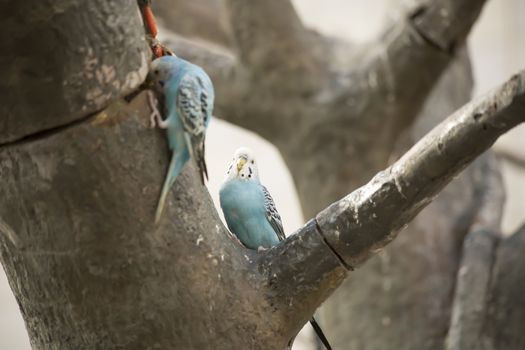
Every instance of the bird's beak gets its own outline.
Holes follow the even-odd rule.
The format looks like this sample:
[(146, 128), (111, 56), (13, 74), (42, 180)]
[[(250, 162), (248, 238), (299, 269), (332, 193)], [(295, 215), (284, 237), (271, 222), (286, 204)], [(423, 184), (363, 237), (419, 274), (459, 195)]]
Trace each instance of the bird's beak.
[(237, 171), (240, 172), (243, 167), (246, 163), (247, 160), (244, 158), (240, 158), (237, 162)]

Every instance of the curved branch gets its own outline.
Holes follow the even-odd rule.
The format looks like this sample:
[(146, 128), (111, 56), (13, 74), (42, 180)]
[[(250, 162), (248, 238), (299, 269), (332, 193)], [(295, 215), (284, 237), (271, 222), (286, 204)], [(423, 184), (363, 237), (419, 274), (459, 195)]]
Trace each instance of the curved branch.
[(500, 87), (483, 98), (470, 103), (440, 124), (429, 133), (398, 161), (386, 170), (378, 174), (367, 184), (318, 214), (317, 219), (321, 231), (329, 244), (344, 260), (349, 266), (357, 266), (364, 262), (367, 258), (393, 239), (399, 230), (425, 206), (451, 179), (477, 156), (491, 146), (498, 137), (525, 119), (525, 72), (521, 72)]
[[(312, 44), (310, 35), (301, 22), (290, 0), (255, 0), (251, 1), (237, 0), (227, 0), (226, 3), (229, 9), (230, 21), (236, 41), (241, 60), (255, 76), (261, 78), (275, 88), (280, 89), (290, 86), (295, 91), (303, 89), (307, 86), (298, 86), (299, 83), (305, 84), (312, 89), (318, 80), (321, 67), (310, 48)], [(283, 74), (288, 78), (294, 80), (286, 82), (283, 78)]]
[(525, 225), (522, 225), (516, 232), (509, 236), (501, 239), (494, 255), (494, 264), (492, 269), (490, 282), (484, 317), (481, 336), (479, 342), (483, 349), (492, 350), (502, 349), (515, 350), (523, 349), (525, 342), (525, 335), (520, 326), (515, 328), (511, 326), (523, 324), (525, 317), (525, 295), (523, 291), (525, 287), (525, 256), (523, 252), (525, 248)]
[[(366, 114), (366, 123), (377, 131), (381, 130), (391, 138), (395, 138), (415, 120), (422, 105), (448, 64), (457, 56), (456, 52), (464, 43), (486, 0), (430, 0), (415, 8), (407, 19), (398, 23), (388, 30), (383, 39), (375, 45), (374, 53), (366, 68), (358, 73), (360, 76), (358, 84), (367, 91), (369, 103), (375, 104), (379, 101), (387, 101), (375, 107), (371, 106), (366, 107), (376, 112)], [(343, 98), (348, 99), (355, 98), (355, 91), (351, 91)]]
[(446, 340), (446, 350), (472, 349), (482, 347), (480, 341), (483, 335), (483, 326), (488, 305), (486, 304), (490, 291), (490, 285), (497, 247), (501, 239), (500, 227), (505, 199), (502, 177), (498, 169), (498, 163), (492, 154), (490, 159), (480, 176), (485, 176), (481, 197), (479, 201), (481, 206), (464, 241), (461, 261), (458, 269), (456, 287), (453, 302), (452, 313), (449, 330)]
[(426, 5), (416, 9), (411, 17), (415, 28), (422, 37), (431, 45), (435, 46), (444, 52), (452, 52), (457, 48), (460, 43), (464, 42), (467, 36), (478, 17), (486, 0), (442, 0), (440, 1), (430, 1)]

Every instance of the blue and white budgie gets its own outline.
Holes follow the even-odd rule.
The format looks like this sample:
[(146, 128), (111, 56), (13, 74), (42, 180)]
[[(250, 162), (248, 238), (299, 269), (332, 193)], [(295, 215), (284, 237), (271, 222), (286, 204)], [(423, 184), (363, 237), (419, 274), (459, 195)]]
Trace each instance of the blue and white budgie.
[(154, 60), (150, 66), (150, 79), (154, 82), (155, 90), (163, 96), (165, 121), (153, 105), (154, 111), (152, 115), (152, 125), (158, 124), (160, 128), (167, 129), (167, 135), (169, 147), (172, 153), (171, 160), (157, 207), (155, 218), (155, 223), (159, 221), (170, 189), (190, 157), (195, 160), (200, 170), (201, 179), (204, 185), (204, 177), (208, 178), (207, 169), (204, 156), (205, 150), (205, 133), (213, 112), (214, 96), (214, 89), (210, 79), (203, 69), (189, 62), (174, 56), (164, 56)]
[[(248, 248), (253, 249), (268, 248), (277, 244), (285, 238), (281, 217), (269, 192), (260, 182), (257, 165), (253, 154), (250, 149), (242, 147), (235, 152), (233, 160), (227, 172), (225, 180), (220, 190), (220, 204), (229, 230)], [(328, 350), (332, 350), (330, 344), (313, 316), (310, 322), (318, 336)], [(289, 344), (291, 348), (292, 339)]]
[(246, 247), (251, 249), (268, 248), (277, 244), (285, 238), (281, 219), (275, 207), (274, 201), (266, 188), (260, 183), (257, 166), (251, 150), (244, 148), (239, 148), (235, 153), (233, 161), (227, 172), (225, 181), (220, 190), (220, 203), (228, 227)]

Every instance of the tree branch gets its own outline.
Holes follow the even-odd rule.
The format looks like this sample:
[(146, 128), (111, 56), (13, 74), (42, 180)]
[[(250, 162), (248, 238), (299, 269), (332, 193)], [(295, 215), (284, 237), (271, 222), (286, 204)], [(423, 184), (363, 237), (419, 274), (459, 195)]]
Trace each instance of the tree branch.
[[(227, 0), (231, 24), (241, 60), (258, 80), (270, 84), (274, 88), (280, 90), (291, 87), (294, 91), (306, 89), (305, 83), (310, 89), (314, 87), (314, 82), (318, 82), (319, 74), (321, 68), (311, 49), (312, 42), (308, 32), (304, 27), (294, 9), (290, 0), (256, 0), (247, 2), (243, 0)], [(283, 74), (292, 81), (283, 80)], [(304, 86), (299, 86), (300, 82)]]
[(329, 244), (344, 260), (350, 266), (358, 266), (371, 255), (393, 239), (399, 230), (425, 206), (452, 178), (478, 155), (490, 147), (499, 136), (525, 119), (525, 73), (521, 72), (500, 87), (483, 98), (468, 104), (439, 125), (422, 139), (396, 163), (376, 176), (367, 184), (318, 214), (317, 219), (321, 231)]
[(498, 163), (493, 155), (488, 167), (484, 169), (485, 182), (482, 190), (481, 207), (464, 241), (461, 263), (458, 269), (456, 286), (452, 310), (452, 315), (449, 330), (446, 341), (446, 350), (453, 350), (482, 348), (481, 340), (483, 335), (483, 328), (487, 311), (487, 301), (489, 296), (492, 273), (495, 261), (496, 250), (501, 238), (500, 226), (505, 198), (502, 178), (498, 168)]
[(485, 308), (485, 312), (479, 342), (481, 348), (489, 350), (496, 350), (500, 349), (517, 350), (523, 349), (525, 345), (525, 335), (520, 326), (525, 320), (525, 285), (525, 256), (523, 252), (525, 248), (525, 224), (509, 237), (502, 238), (494, 253), (494, 263), (491, 273)]
[[(430, 0), (415, 8), (406, 20), (396, 23), (376, 45), (372, 52), (376, 53), (367, 65), (366, 69), (358, 73), (359, 78), (352, 84), (359, 84), (367, 93), (357, 91), (358, 95), (368, 95), (368, 103), (360, 107), (369, 112), (361, 115), (366, 118), (363, 122), (385, 138), (395, 140), (402, 131), (412, 124), (427, 97), (444, 70), (456, 56), (457, 51), (464, 43), (486, 0)], [(355, 99), (356, 89), (350, 89), (349, 93), (344, 95), (344, 99)], [(377, 101), (387, 101), (378, 104)]]
[(339, 286), (347, 275), (347, 270), (343, 262), (329, 247), (318, 230), (315, 220), (311, 220), (295, 234), (291, 235), (285, 242), (261, 255), (258, 261), (259, 271), (263, 278), (263, 282), (286, 321), (285, 324), (291, 325), (290, 334), (295, 335), (300, 329), (312, 316), (321, 303)]
[(419, 34), (430, 44), (435, 46), (444, 52), (453, 52), (458, 45), (464, 42), (467, 36), (479, 15), (486, 0), (442, 0), (440, 1), (430, 1), (426, 5), (415, 10), (412, 16), (412, 20), (415, 27)]

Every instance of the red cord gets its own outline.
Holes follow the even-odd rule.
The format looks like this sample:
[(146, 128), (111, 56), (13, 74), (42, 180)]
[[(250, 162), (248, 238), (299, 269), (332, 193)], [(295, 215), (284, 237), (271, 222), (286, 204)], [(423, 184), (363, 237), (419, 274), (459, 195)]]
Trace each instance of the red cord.
[(149, 34), (151, 45), (151, 49), (155, 58), (157, 58), (166, 55), (173, 55), (173, 53), (162, 46), (156, 39), (158, 33), (158, 29), (156, 23), (149, 1), (140, 1), (139, 3), (141, 7), (143, 19), (148, 36)]
[(143, 15), (145, 23), (150, 35), (154, 38), (157, 36), (158, 32), (157, 25), (150, 6), (149, 5), (145, 5), (142, 10), (143, 10)]

